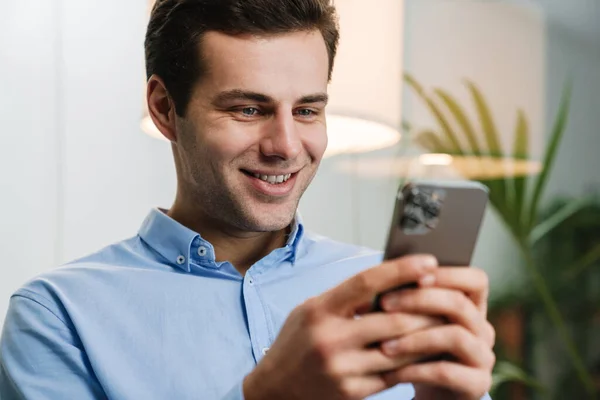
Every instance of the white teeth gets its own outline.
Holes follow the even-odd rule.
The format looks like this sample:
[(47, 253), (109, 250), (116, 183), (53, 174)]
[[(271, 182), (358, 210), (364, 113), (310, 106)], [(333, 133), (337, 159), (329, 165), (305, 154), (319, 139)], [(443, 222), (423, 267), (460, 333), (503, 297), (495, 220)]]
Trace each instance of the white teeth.
[(258, 179), (260, 179), (267, 182), (271, 184), (279, 184), (285, 182), (290, 179), (290, 178), (292, 174), (280, 175), (263, 175), (255, 173), (253, 176)]

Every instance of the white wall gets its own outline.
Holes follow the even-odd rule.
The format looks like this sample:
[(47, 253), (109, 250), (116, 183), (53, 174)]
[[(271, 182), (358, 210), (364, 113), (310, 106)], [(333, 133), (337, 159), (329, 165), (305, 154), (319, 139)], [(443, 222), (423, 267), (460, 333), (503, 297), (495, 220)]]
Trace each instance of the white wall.
[(105, 0), (101, 1), (83, 0), (63, 0), (64, 86), (65, 105), (64, 118), (64, 209), (62, 260), (68, 260), (92, 252), (100, 246), (134, 234), (151, 206), (169, 206), (175, 191), (174, 169), (169, 146), (142, 134), (138, 124), (142, 114), (144, 80), (143, 45), (146, 20), (146, 2), (142, 0)]
[(58, 203), (59, 199), (59, 154), (58, 137), (60, 105), (58, 98), (60, 90), (57, 77), (57, 18), (56, 11), (51, 2), (39, 0), (23, 0), (4, 4), (0, 16), (0, 144), (0, 177), (1, 197), (0, 248), (2, 252), (2, 263), (0, 267), (0, 316), (4, 315), (9, 295), (28, 277), (49, 267), (57, 262), (60, 244)]
[(54, 0), (21, 0), (17, 2), (5, 2), (0, 18), (0, 120), (2, 143), (0, 147), (0, 180), (3, 195), (0, 204), (3, 214), (0, 235), (3, 262), (0, 266), (0, 324), (3, 319), (10, 294), (31, 277), (66, 261), (84, 255), (110, 243), (135, 234), (144, 216), (153, 205), (169, 206), (175, 190), (174, 170), (169, 147), (142, 134), (138, 124), (141, 115), (144, 76), (143, 59), (143, 41), (146, 19), (146, 0)]

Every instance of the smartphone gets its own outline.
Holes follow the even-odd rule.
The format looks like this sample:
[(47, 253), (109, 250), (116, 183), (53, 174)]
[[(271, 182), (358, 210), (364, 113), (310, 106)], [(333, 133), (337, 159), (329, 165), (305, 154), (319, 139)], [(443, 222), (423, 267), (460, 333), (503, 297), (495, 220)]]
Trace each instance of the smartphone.
[[(470, 265), (488, 201), (488, 188), (481, 183), (470, 181), (411, 181), (401, 186), (397, 194), (395, 206), (384, 252), (384, 259), (388, 260), (411, 254), (430, 254), (436, 257), (440, 266), (466, 266)], [(380, 299), (387, 291), (376, 296), (373, 303), (373, 311), (381, 311)], [(390, 291), (400, 290), (404, 288), (416, 287), (416, 283), (391, 289)]]

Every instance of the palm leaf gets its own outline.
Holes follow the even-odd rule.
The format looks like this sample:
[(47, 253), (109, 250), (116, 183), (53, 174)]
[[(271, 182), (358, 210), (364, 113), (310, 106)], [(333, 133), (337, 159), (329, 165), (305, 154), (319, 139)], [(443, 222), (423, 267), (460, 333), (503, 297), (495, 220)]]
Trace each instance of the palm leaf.
[(529, 210), (529, 219), (528, 224), (531, 228), (535, 222), (538, 212), (538, 205), (546, 184), (555, 159), (558, 148), (564, 134), (565, 128), (567, 123), (570, 105), (572, 85), (569, 82), (563, 94), (559, 111), (553, 127), (550, 141), (545, 153), (543, 168), (541, 174), (537, 179), (532, 199)]
[(532, 230), (529, 237), (530, 245), (534, 246), (537, 242), (570, 217), (578, 212), (582, 209), (590, 205), (590, 198), (584, 198), (566, 204), (563, 206), (551, 216), (546, 218)]
[(482, 155), (473, 127), (462, 108), (449, 93), (441, 89), (435, 89), (434, 92), (442, 101), (454, 117), (461, 128), (470, 146), (470, 152), (475, 155)]
[(448, 141), (445, 153), (458, 154), (462, 153), (460, 144), (448, 121), (439, 108), (427, 95), (421, 85), (409, 74), (405, 72), (404, 79), (408, 85), (412, 87), (415, 92), (426, 104), (438, 123), (442, 130), (442, 132)]
[(518, 113), (517, 122), (517, 126), (515, 132), (515, 139), (513, 151), (513, 157), (520, 159), (528, 159), (529, 155), (529, 128), (527, 119), (523, 110), (519, 108)]
[(537, 380), (528, 374), (520, 367), (508, 361), (499, 361), (494, 368), (492, 392), (494, 391), (502, 384), (508, 382), (518, 382), (535, 389), (539, 392), (545, 392), (545, 387)]
[(567, 269), (567, 276), (572, 279), (575, 278), (585, 271), (588, 268), (594, 265), (600, 260), (600, 243), (597, 244), (585, 254), (575, 263)]
[[(523, 109), (518, 109), (517, 124), (515, 131), (515, 134), (513, 152), (513, 158), (519, 158), (528, 159), (529, 153), (529, 126)], [(513, 186), (513, 198), (511, 203), (513, 207), (515, 216), (515, 222), (521, 232), (524, 225), (522, 220), (523, 206), (526, 201), (527, 176), (519, 177), (514, 176), (512, 180)]]
[(481, 127), (487, 143), (489, 155), (499, 157), (503, 156), (503, 154), (495, 125), (488, 106), (481, 92), (473, 82), (467, 80), (466, 83), (470, 91), (476, 107), (480, 121)]
[(415, 143), (419, 145), (425, 149), (433, 153), (444, 153), (448, 150), (440, 138), (435, 132), (428, 130), (417, 133), (414, 139)]
[[(481, 127), (488, 149), (488, 155), (495, 157), (503, 157), (503, 153), (498, 136), (498, 132), (496, 128), (489, 108), (481, 92), (473, 82), (467, 80), (466, 82), (476, 107)], [(490, 196), (490, 200), (510, 227), (512, 232), (515, 232), (514, 218), (511, 213), (513, 209), (511, 206), (510, 200), (507, 196), (507, 186), (510, 186), (510, 178), (500, 177), (502, 178), (492, 179), (485, 181), (491, 192), (495, 192), (496, 196)]]

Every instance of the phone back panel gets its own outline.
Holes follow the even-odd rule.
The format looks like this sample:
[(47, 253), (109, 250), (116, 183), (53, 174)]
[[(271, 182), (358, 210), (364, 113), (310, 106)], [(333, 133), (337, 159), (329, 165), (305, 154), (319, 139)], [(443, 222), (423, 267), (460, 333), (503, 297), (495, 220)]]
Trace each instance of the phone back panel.
[[(398, 193), (393, 217), (388, 236), (384, 258), (389, 259), (416, 253), (434, 255), (441, 266), (466, 266), (470, 265), (488, 199), (488, 190), (484, 185), (470, 181), (448, 182), (431, 182), (422, 181), (410, 183), (402, 188)], [(434, 209), (428, 211), (426, 206)], [(415, 198), (420, 194), (421, 198)]]

